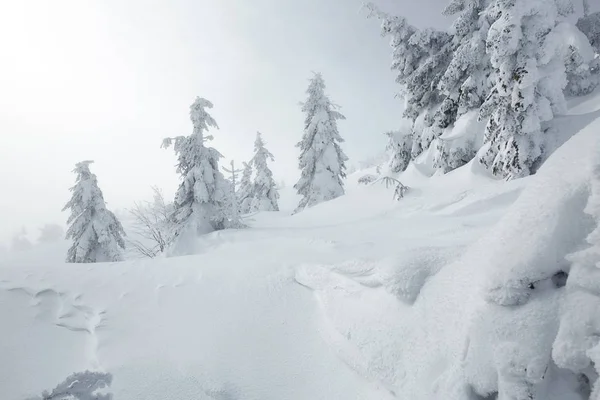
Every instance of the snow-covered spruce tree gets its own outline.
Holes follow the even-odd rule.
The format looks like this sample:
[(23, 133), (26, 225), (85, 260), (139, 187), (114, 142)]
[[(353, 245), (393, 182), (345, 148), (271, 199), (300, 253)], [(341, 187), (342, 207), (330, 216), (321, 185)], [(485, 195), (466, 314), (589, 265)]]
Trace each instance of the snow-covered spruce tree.
[(301, 172), (301, 177), (294, 187), (302, 198), (295, 212), (301, 211), (307, 207), (311, 207), (319, 203), (336, 198), (344, 194), (345, 163), (348, 159), (340, 147), (340, 143), (344, 141), (339, 134), (337, 126), (337, 120), (346, 118), (337, 111), (338, 107), (330, 101), (329, 97), (325, 93), (325, 83), (320, 73), (315, 73), (307, 90), (308, 98), (302, 105), (302, 111), (306, 114), (304, 133), (302, 139), (296, 146), (300, 148), (299, 165)]
[(249, 163), (243, 162), (244, 167), (240, 184), (240, 187), (237, 193), (238, 203), (240, 206), (240, 213), (245, 214), (251, 212), (252, 198), (252, 175), (253, 171), (251, 162)]
[(273, 176), (272, 172), (267, 164), (268, 160), (274, 161), (274, 157), (266, 148), (260, 132), (257, 132), (254, 148), (254, 157), (251, 161), (256, 171), (256, 173), (252, 187), (252, 203), (251, 207), (253, 211), (279, 211), (278, 201), (279, 196)]
[(68, 252), (66, 261), (70, 263), (84, 263), (111, 262), (123, 260), (123, 251), (125, 247), (124, 237), (125, 233), (121, 224), (112, 212), (107, 209), (102, 192), (98, 186), (96, 175), (90, 172), (89, 165), (94, 161), (85, 161), (77, 163), (73, 171), (76, 175), (76, 183), (70, 190), (73, 195), (62, 211), (71, 210), (67, 221), (68, 227), (65, 238), (74, 240)]
[(492, 70), (486, 51), (486, 40), (490, 25), (490, 20), (484, 11), (491, 0), (452, 0), (442, 13), (446, 16), (457, 16), (450, 29), (452, 53), (451, 59), (439, 83), (438, 88), (443, 94), (445, 102), (452, 102), (453, 106), (447, 105), (442, 107), (442, 111), (449, 110), (456, 112), (456, 116), (442, 113), (451, 120), (471, 110), (479, 108), (484, 101), (491, 86), (490, 77)]
[(176, 193), (174, 204), (174, 211), (175, 235), (180, 241), (183, 234), (194, 236), (208, 233), (225, 228), (225, 218), (223, 210), (226, 206), (227, 194), (227, 185), (218, 165), (221, 154), (213, 148), (204, 146), (206, 141), (212, 140), (212, 136), (205, 136), (204, 133), (211, 127), (218, 128), (217, 123), (205, 109), (214, 107), (211, 102), (198, 96), (190, 108), (190, 117), (193, 124), (193, 131), (191, 135), (164, 139), (162, 147), (167, 148), (172, 145), (178, 158), (177, 171), (180, 175), (182, 180)]
[(557, 114), (563, 113), (566, 108), (563, 90), (567, 84), (564, 63), (560, 56), (558, 37), (550, 34), (571, 10), (568, 0), (535, 1), (531, 0), (494, 0), (485, 13), (494, 21), (489, 30), (486, 45), (495, 72), (493, 89), (480, 109), (480, 117), (488, 122), (486, 130), (486, 145), (479, 160), (495, 174), (509, 179), (525, 176), (534, 172), (542, 157), (544, 144), (543, 123), (551, 120)]
[[(486, 40), (490, 25), (490, 20), (484, 10), (491, 0), (452, 0), (442, 13), (447, 16), (457, 16), (450, 29), (452, 53), (450, 61), (438, 85), (438, 89), (441, 93), (442, 101), (434, 116), (434, 124), (439, 130), (452, 127), (458, 118), (470, 111), (478, 109), (484, 101), (490, 91), (492, 70), (486, 50)], [(434, 167), (445, 172), (458, 168), (471, 160), (476, 154), (478, 149), (472, 148), (469, 141), (459, 140), (437, 140), (434, 158)]]
[(391, 37), (390, 44), (392, 48), (392, 69), (397, 72), (396, 82), (401, 85), (401, 96), (405, 102), (404, 117), (417, 125), (416, 121), (419, 117), (423, 121), (413, 128), (413, 145), (411, 157), (415, 158), (428, 148), (432, 141), (440, 135), (444, 128), (451, 124), (456, 113), (456, 106), (455, 102), (442, 103), (444, 99), (438, 88), (441, 79), (451, 59), (452, 51), (452, 38), (448, 33), (429, 29), (419, 30), (407, 23), (406, 18), (390, 15), (381, 11), (371, 3), (366, 6), (369, 11), (369, 17), (375, 17), (381, 20), (381, 35)]

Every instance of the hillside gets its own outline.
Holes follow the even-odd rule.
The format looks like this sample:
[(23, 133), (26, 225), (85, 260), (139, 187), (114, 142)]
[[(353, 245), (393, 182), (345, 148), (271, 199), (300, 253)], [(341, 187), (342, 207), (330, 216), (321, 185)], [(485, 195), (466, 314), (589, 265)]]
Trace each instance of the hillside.
[(292, 216), (287, 211), (254, 215), (250, 229), (221, 231), (199, 238), (195, 256), (88, 265), (62, 264), (63, 248), (46, 248), (0, 262), (0, 319), (3, 331), (0, 353), (0, 381), (4, 400), (21, 400), (53, 387), (72, 372), (90, 369), (111, 372), (115, 378), (111, 390), (116, 400), (258, 399), (288, 400), (323, 399), (491, 399), (497, 391), (511, 397), (526, 390), (543, 390), (545, 400), (588, 399), (576, 373), (556, 366), (568, 356), (568, 343), (555, 341), (562, 315), (579, 311), (568, 308), (569, 282), (563, 283), (570, 266), (564, 257), (586, 246), (585, 237), (598, 224), (585, 213), (593, 172), (600, 164), (600, 102), (594, 95), (573, 104), (567, 125), (581, 130), (557, 150), (535, 176), (508, 182), (493, 180), (474, 162), (443, 176), (426, 177), (412, 166), (399, 178), (412, 189), (399, 203), (383, 185), (361, 186), (355, 182), (366, 170), (350, 176), (347, 195)]

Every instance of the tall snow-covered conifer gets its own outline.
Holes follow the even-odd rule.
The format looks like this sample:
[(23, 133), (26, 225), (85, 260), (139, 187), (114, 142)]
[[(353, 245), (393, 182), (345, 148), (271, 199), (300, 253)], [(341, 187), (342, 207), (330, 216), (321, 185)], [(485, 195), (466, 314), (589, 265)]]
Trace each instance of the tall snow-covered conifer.
[(187, 236), (186, 240), (197, 235), (208, 233), (225, 228), (225, 219), (224, 210), (227, 206), (227, 194), (228, 186), (219, 168), (219, 160), (222, 156), (218, 151), (205, 145), (206, 141), (212, 140), (212, 136), (204, 136), (205, 132), (211, 127), (218, 128), (217, 123), (205, 109), (214, 107), (211, 102), (198, 96), (190, 108), (190, 118), (193, 124), (193, 131), (191, 135), (172, 138), (166, 138), (163, 142), (163, 147), (167, 148), (173, 144), (175, 152), (178, 158), (177, 171), (181, 176), (182, 181), (176, 193), (174, 204), (175, 235), (181, 240), (182, 236)]
[(72, 239), (73, 243), (68, 252), (66, 261), (70, 263), (84, 263), (111, 262), (123, 260), (123, 251), (126, 245), (123, 237), (125, 233), (121, 224), (112, 212), (107, 209), (102, 192), (98, 186), (96, 175), (90, 172), (89, 165), (94, 161), (84, 161), (77, 164), (73, 171), (77, 176), (75, 185), (70, 189), (72, 196), (68, 203), (64, 206), (63, 211), (70, 210), (70, 215), (67, 221), (69, 227), (66, 234), (67, 239)]
[(563, 91), (566, 85), (565, 67), (559, 51), (560, 45), (558, 35), (551, 34), (564, 17), (573, 10), (569, 0), (550, 0), (546, 1), (524, 0), (494, 0), (485, 12), (494, 21), (489, 30), (486, 45), (491, 58), (491, 63), (496, 72), (493, 89), (481, 108), (481, 119), (489, 120), (486, 131), (487, 148), (479, 159), (495, 174), (508, 178), (525, 176), (533, 172), (541, 159), (544, 149), (543, 123), (549, 121), (557, 114), (564, 113), (566, 106)]
[(252, 188), (252, 203), (251, 207), (253, 211), (279, 211), (278, 200), (279, 196), (273, 176), (272, 172), (267, 164), (268, 160), (274, 161), (274, 157), (266, 148), (260, 132), (257, 132), (254, 148), (255, 154), (252, 160), (256, 173)]
[[(389, 36), (392, 49), (392, 69), (397, 73), (396, 82), (400, 84), (400, 94), (405, 103), (404, 112), (404, 117), (415, 125), (417, 118), (421, 120), (412, 132), (412, 141), (411, 158), (416, 158), (442, 133), (443, 129), (453, 122), (457, 108), (455, 102), (442, 103), (444, 99), (438, 87), (451, 58), (453, 48), (450, 34), (445, 32), (428, 29), (419, 30), (409, 24), (404, 17), (393, 16), (381, 11), (370, 2), (367, 6), (369, 17), (375, 17), (381, 21), (381, 36)], [(399, 154), (392, 157), (404, 157)]]
[(315, 73), (307, 90), (308, 98), (302, 105), (302, 110), (305, 114), (305, 124), (303, 138), (296, 146), (300, 148), (299, 167), (301, 171), (301, 177), (294, 187), (302, 198), (295, 212), (297, 212), (321, 202), (331, 200), (344, 194), (345, 163), (348, 159), (340, 147), (340, 143), (344, 141), (339, 134), (337, 126), (337, 120), (346, 118), (337, 111), (338, 107), (330, 101), (329, 97), (325, 93), (325, 83), (320, 73)]

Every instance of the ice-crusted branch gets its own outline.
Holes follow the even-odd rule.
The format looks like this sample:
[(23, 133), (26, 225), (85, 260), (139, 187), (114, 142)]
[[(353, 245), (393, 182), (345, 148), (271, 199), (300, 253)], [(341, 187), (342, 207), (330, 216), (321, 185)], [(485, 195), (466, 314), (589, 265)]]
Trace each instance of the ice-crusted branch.
[(380, 182), (386, 185), (386, 189), (390, 187), (394, 187), (394, 192), (393, 199), (398, 201), (403, 198), (405, 193), (408, 191), (409, 187), (404, 185), (400, 181), (396, 179), (391, 177), (385, 176), (372, 183)]

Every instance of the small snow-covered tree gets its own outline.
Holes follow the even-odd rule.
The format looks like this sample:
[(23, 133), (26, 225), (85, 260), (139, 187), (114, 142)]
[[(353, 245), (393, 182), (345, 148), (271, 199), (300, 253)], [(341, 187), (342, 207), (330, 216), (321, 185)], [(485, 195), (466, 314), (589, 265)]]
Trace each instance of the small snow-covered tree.
[(260, 132), (257, 132), (254, 148), (254, 157), (251, 161), (256, 171), (252, 188), (252, 203), (251, 207), (253, 211), (279, 211), (278, 201), (279, 196), (272, 172), (267, 164), (268, 160), (274, 161), (274, 156), (265, 148), (265, 144)]
[(557, 36), (552, 33), (564, 16), (571, 11), (565, 1), (559, 0), (538, 1), (524, 0), (517, 2), (513, 0), (494, 0), (485, 12), (494, 21), (489, 30), (486, 44), (495, 72), (494, 87), (481, 108), (481, 119), (489, 121), (486, 130), (486, 147), (479, 160), (495, 174), (507, 178), (516, 178), (533, 173), (543, 154), (544, 139), (543, 132), (543, 123), (550, 121), (556, 114), (563, 113), (566, 109), (563, 90), (566, 85), (565, 67), (558, 50)]
[(240, 184), (240, 187), (237, 193), (238, 199), (238, 203), (240, 206), (240, 212), (243, 214), (249, 213), (251, 211), (252, 199), (252, 175), (253, 171), (251, 162), (249, 163), (243, 162), (244, 167)]
[(89, 165), (94, 161), (85, 161), (77, 163), (73, 171), (76, 175), (76, 183), (70, 190), (73, 195), (62, 211), (70, 210), (70, 215), (67, 221), (69, 227), (66, 234), (67, 239), (72, 239), (73, 243), (68, 252), (66, 261), (70, 263), (89, 263), (122, 261), (125, 247), (124, 237), (125, 233), (121, 224), (112, 212), (107, 209), (102, 192), (98, 186), (96, 175), (90, 172)]
[(302, 105), (302, 110), (305, 114), (305, 124), (303, 138), (296, 146), (300, 148), (299, 165), (301, 172), (301, 177), (294, 187), (302, 198), (296, 212), (319, 203), (333, 199), (344, 194), (345, 163), (348, 159), (340, 147), (340, 143), (344, 141), (338, 132), (337, 120), (346, 119), (341, 113), (337, 111), (338, 107), (330, 101), (329, 97), (325, 93), (325, 83), (320, 73), (315, 73), (307, 90), (308, 98)]
[(219, 160), (222, 156), (218, 151), (210, 147), (206, 147), (205, 142), (212, 140), (212, 136), (204, 136), (205, 132), (211, 127), (218, 128), (216, 121), (205, 109), (214, 107), (211, 102), (203, 98), (198, 97), (190, 107), (190, 118), (193, 124), (193, 132), (188, 136), (180, 136), (164, 139), (162, 147), (167, 148), (173, 145), (178, 158), (177, 171), (181, 177), (182, 181), (176, 193), (174, 205), (175, 236), (179, 238), (185, 233), (193, 236), (207, 233), (225, 228), (225, 216), (223, 211), (226, 206), (227, 194), (227, 185), (218, 165)]
[(243, 171), (240, 169), (236, 169), (235, 166), (234, 160), (230, 162), (231, 167), (230, 169), (222, 167), (225, 172), (231, 174), (230, 182), (230, 190), (228, 198), (228, 205), (226, 214), (227, 220), (226, 227), (236, 229), (245, 228), (246, 226), (242, 221), (240, 214), (240, 210), (238, 200), (237, 187), (238, 183), (237, 178), (238, 174)]

